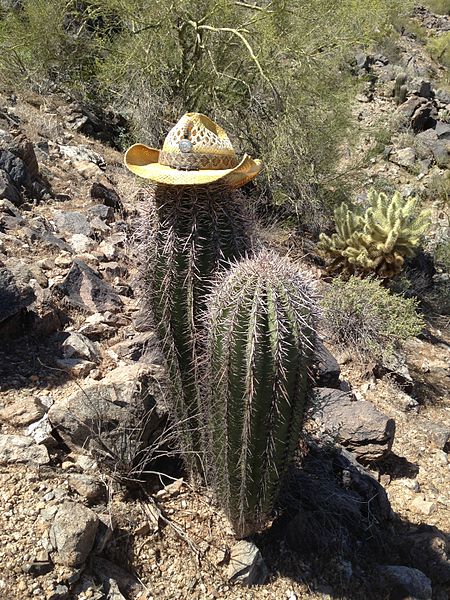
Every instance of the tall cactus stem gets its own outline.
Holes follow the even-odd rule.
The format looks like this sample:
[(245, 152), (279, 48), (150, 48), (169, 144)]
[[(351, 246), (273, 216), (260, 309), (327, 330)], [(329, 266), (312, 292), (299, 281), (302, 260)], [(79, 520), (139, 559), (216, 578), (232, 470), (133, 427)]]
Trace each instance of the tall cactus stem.
[(182, 453), (191, 476), (202, 469), (198, 460), (201, 450), (200, 438), (199, 369), (201, 318), (206, 308), (206, 296), (212, 279), (218, 270), (231, 260), (250, 255), (252, 250), (252, 229), (244, 197), (242, 193), (217, 184), (200, 186), (171, 186), (159, 185), (148, 190), (143, 199), (148, 209), (142, 221), (140, 237), (143, 266), (142, 273), (142, 288), (143, 310), (153, 317), (167, 362), (169, 374), (173, 388), (171, 409), (179, 431)]

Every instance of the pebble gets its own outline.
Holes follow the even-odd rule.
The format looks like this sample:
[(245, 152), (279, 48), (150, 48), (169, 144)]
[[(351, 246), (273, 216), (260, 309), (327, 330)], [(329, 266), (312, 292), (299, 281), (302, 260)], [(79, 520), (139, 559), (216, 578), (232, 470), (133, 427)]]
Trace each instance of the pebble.
[(427, 501), (421, 497), (417, 497), (412, 501), (411, 506), (414, 512), (423, 514), (428, 516), (432, 514), (432, 513), (436, 511), (436, 506), (433, 502)]

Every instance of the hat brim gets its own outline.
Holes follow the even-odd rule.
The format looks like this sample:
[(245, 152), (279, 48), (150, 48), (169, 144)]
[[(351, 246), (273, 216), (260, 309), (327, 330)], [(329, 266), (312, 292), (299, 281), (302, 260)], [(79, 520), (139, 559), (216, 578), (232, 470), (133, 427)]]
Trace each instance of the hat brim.
[(128, 149), (124, 158), (124, 163), (129, 170), (140, 177), (150, 180), (155, 183), (170, 185), (203, 185), (219, 181), (233, 188), (238, 188), (252, 180), (260, 171), (262, 167), (262, 162), (245, 155), (238, 165), (231, 169), (223, 169), (211, 170), (205, 169), (188, 171), (175, 169), (165, 165), (159, 164), (159, 150), (148, 147), (142, 144), (135, 144)]

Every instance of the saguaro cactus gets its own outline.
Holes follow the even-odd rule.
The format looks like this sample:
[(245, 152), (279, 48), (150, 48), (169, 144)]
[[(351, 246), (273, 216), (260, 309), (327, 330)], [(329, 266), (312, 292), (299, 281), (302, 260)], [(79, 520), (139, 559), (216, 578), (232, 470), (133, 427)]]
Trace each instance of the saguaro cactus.
[(314, 329), (315, 307), (311, 285), (288, 260), (271, 253), (265, 252), (256, 258), (242, 261), (231, 269), (216, 286), (211, 296), (208, 315), (207, 370), (205, 377), (204, 417), (209, 481), (239, 537), (244, 537), (254, 532), (263, 525), (272, 508), (284, 473), (298, 443), (304, 409), (315, 336)]
[(237, 259), (251, 253), (252, 240), (251, 225), (243, 195), (218, 184), (200, 186), (172, 186), (158, 185), (149, 192), (150, 196), (150, 213), (144, 221), (142, 250), (144, 262), (143, 276), (144, 288), (144, 300), (155, 319), (163, 350), (168, 363), (170, 379), (173, 385), (172, 406), (173, 414), (180, 432), (182, 451), (191, 472), (197, 470), (194, 455), (200, 452), (199, 396), (198, 377), (200, 316), (204, 313), (206, 306), (205, 299), (209, 284), (219, 267), (232, 259)]

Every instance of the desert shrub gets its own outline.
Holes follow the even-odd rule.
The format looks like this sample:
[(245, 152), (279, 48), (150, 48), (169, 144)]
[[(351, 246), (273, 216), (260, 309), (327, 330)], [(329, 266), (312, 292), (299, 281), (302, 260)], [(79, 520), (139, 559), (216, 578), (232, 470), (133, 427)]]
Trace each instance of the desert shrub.
[(450, 67), (450, 32), (447, 32), (435, 37), (434, 37), (429, 40), (427, 44), (427, 48), (431, 55), (439, 62), (444, 66), (449, 69)]
[(445, 215), (450, 226), (450, 171), (445, 171), (442, 173), (438, 171), (432, 174), (427, 184), (427, 194), (429, 198), (435, 202), (437, 206)]
[(94, 75), (96, 58), (101, 49), (104, 32), (96, 32), (95, 23), (75, 0), (69, 0), (63, 4), (58, 0), (29, 0), (23, 2), (19, 8), (6, 10), (0, 18), (0, 82), (4, 85), (15, 88), (27, 86), (44, 93), (58, 86), (65, 86), (73, 90), (78, 89), (86, 90)]
[(446, 272), (450, 274), (450, 239), (442, 239), (436, 246), (433, 253), (435, 262), (437, 266)]
[(450, 0), (427, 0), (422, 3), (433, 12), (437, 14), (450, 15)]
[[(346, 181), (338, 167), (343, 142), (354, 139), (350, 101), (354, 84), (347, 66), (356, 46), (364, 47), (392, 33), (392, 17), (408, 9), (410, 3), (397, 0), (369, 0), (363, 4), (354, 0), (313, 0), (309, 3), (276, 1), (254, 4), (227, 0), (204, 0), (194, 3), (184, 0), (174, 3), (164, 0), (153, 4), (150, 11), (146, 0), (134, 0), (23, 0), (23, 9), (6, 13), (0, 25), (0, 45), (4, 63), (3, 76), (23, 78), (41, 88), (48, 81), (65, 86), (128, 117), (133, 124), (131, 138), (159, 146), (168, 128), (185, 111), (206, 112), (234, 134), (237, 148), (263, 158), (267, 168), (256, 184), (258, 195), (298, 215), (302, 222), (318, 229), (323, 221), (323, 209), (336, 195), (329, 193)], [(17, 68), (10, 69), (12, 59)]]
[(374, 279), (362, 279), (352, 276), (348, 281), (344, 281), (340, 278), (335, 278), (324, 294), (322, 304), (324, 317), (327, 328), (337, 343), (349, 348), (353, 352), (365, 358), (387, 358), (405, 340), (420, 333), (423, 326), (422, 318), (417, 314), (417, 301), (393, 294), (378, 281)]

